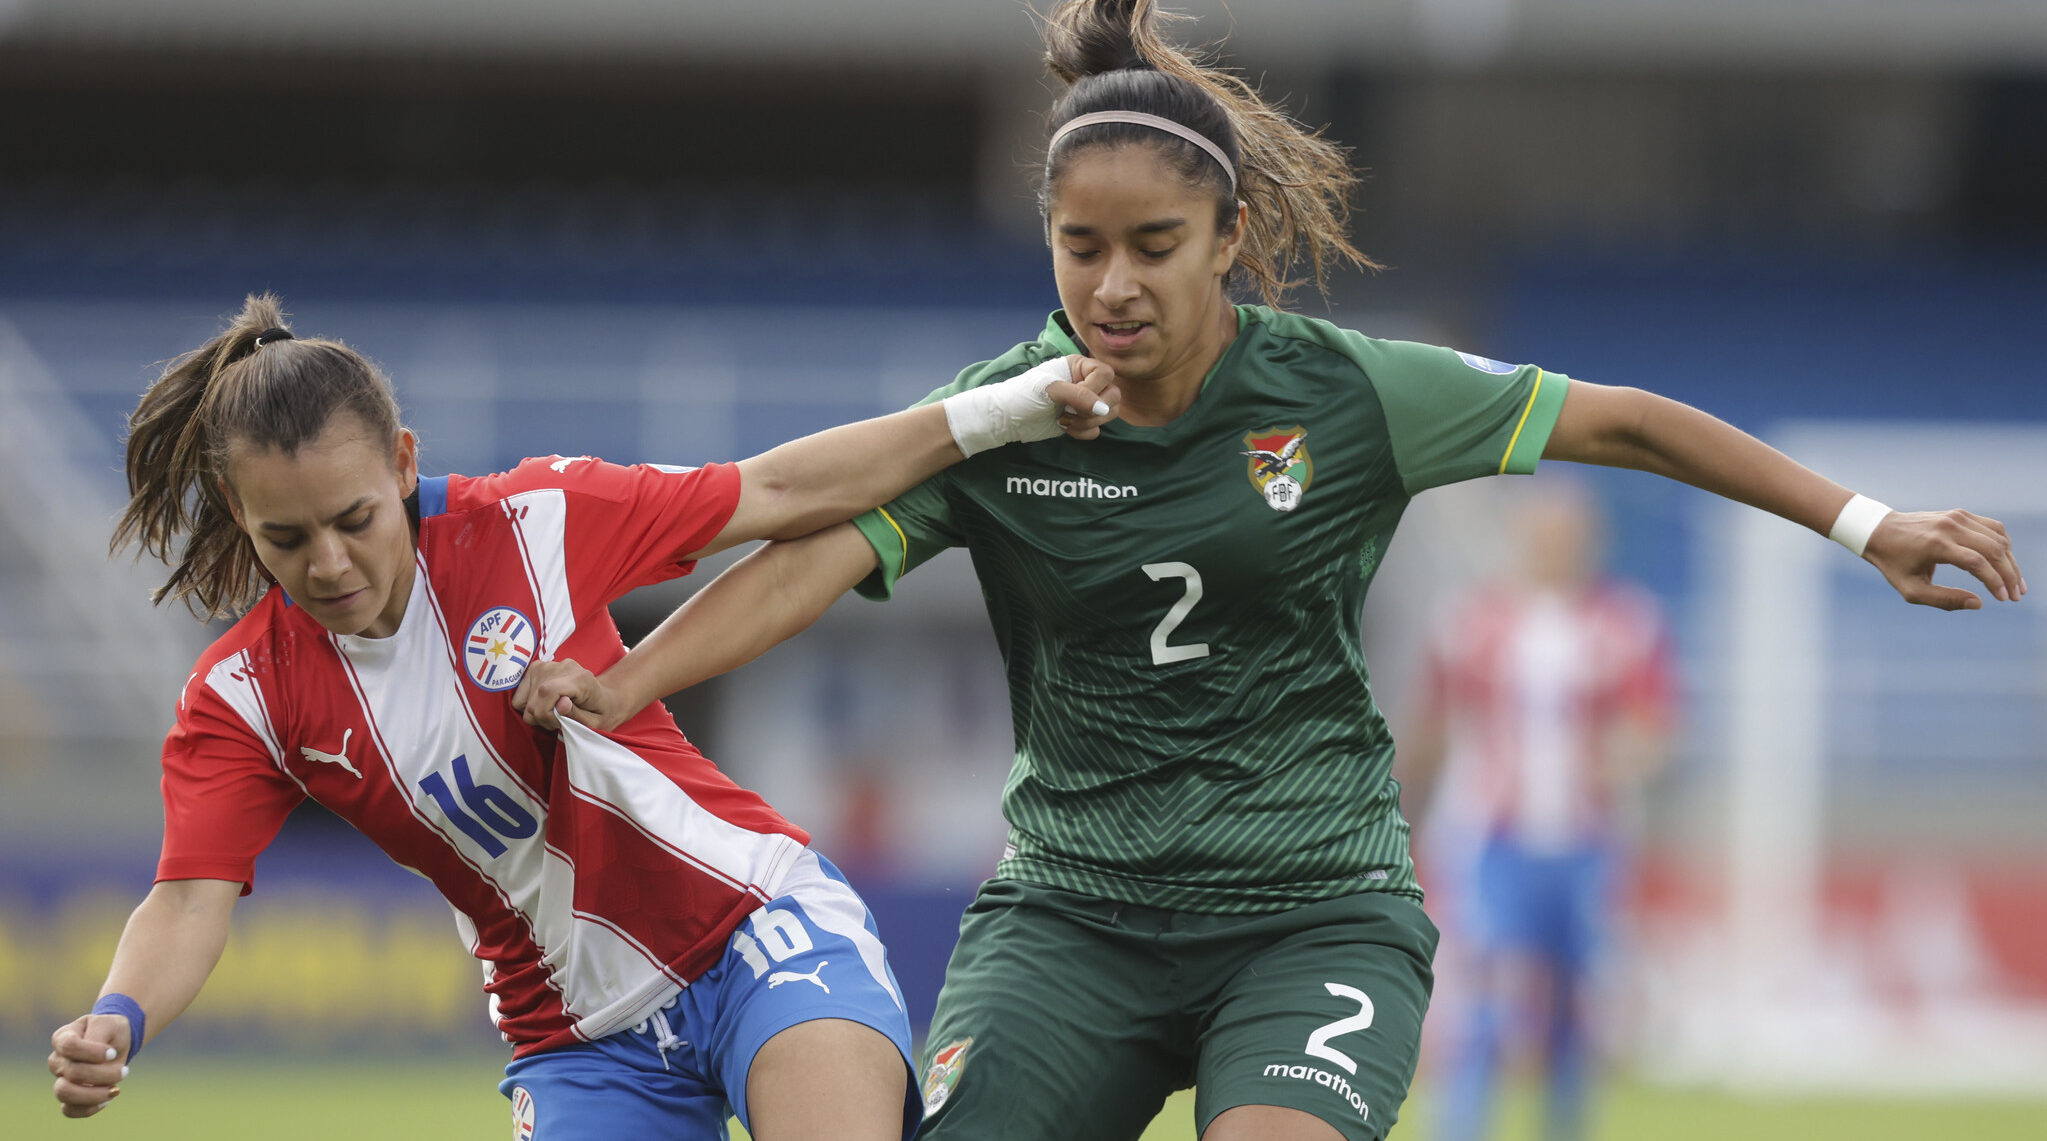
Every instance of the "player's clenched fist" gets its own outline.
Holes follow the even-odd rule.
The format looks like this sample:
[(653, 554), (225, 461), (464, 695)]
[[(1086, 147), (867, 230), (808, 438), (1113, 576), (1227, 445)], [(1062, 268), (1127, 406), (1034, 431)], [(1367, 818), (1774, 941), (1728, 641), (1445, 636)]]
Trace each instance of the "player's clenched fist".
[[(1069, 366), (1073, 386), (1080, 391), (1065, 402), (1058, 420), (1063, 432), (1076, 439), (1091, 440), (1100, 435), (1100, 427), (1119, 415), (1121, 395), (1113, 369), (1103, 362), (1089, 357), (1075, 355), (1064, 358)], [(1056, 383), (1049, 394), (1058, 400), (1065, 389)], [(1091, 406), (1085, 403), (1090, 394), (1096, 402)]]
[(1009, 443), (1026, 443), (1052, 438), (1063, 432), (1080, 440), (1097, 437), (1101, 425), (1116, 417), (1120, 394), (1114, 384), (1115, 374), (1105, 363), (1084, 356), (1070, 355), (1047, 360), (1003, 381), (981, 385), (950, 395), (941, 402), (955, 443), (966, 457)]
[(58, 1029), (53, 1035), (48, 1067), (55, 1078), (54, 1093), (66, 1117), (82, 1118), (95, 1114), (120, 1092), (118, 1082), (126, 1076), (131, 1027), (127, 1018), (119, 1014), (86, 1015)]

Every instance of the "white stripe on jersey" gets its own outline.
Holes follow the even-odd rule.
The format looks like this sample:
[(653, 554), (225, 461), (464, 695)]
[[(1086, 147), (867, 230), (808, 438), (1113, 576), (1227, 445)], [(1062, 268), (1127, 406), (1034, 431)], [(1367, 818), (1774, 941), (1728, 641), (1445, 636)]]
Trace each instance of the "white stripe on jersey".
[[(503, 779), (505, 768), (468, 718), (447, 717), (451, 705), (466, 708), (460, 673), (449, 669), (447, 643), (431, 601), (424, 561), (419, 563), (405, 620), (391, 637), (332, 636), (388, 773), (417, 819), (434, 829), (525, 923), (532, 941), (543, 953), (568, 944), (572, 922), (565, 909), (545, 910), (540, 891), (548, 855), (543, 841), (547, 806), (528, 794), (522, 784)], [(535, 831), (525, 839), (490, 836), (498, 851), (465, 830), (422, 783), (436, 777), (439, 791), (462, 808), (461, 785), (490, 785), (537, 821)], [(461, 758), (470, 778), (466, 783), (454, 772), (457, 758)]]
[[(471, 731), (495, 766), (498, 774), (519, 787), (529, 801), (537, 805), (541, 802), (540, 794), (534, 789), (507, 763), (477, 721), (473, 707), (469, 703), (469, 691), (458, 682), (454, 688), (461, 699), (458, 703)], [(454, 635), (447, 616), (433, 587), (422, 558), (416, 578), (421, 584), (434, 622), (438, 627), (451, 673), (459, 677), (465, 675), (465, 666), (461, 659), (461, 643)]]
[[(657, 1010), (683, 983), (655, 953), (599, 917), (575, 910), (575, 867), (567, 854), (545, 842), (547, 809), (539, 795), (502, 757), (477, 722), (468, 690), (458, 682), (454, 686), (470, 734), (495, 767), (494, 784), (516, 786), (524, 806), (539, 824), (533, 836), (521, 839), (500, 837), (507, 850), (492, 866), (490, 877), (502, 887), (503, 878), (524, 876), (538, 853), (538, 888), (531, 901), (507, 898), (527, 922), (565, 1012), (578, 1020), (573, 1031), (586, 1039), (603, 1036), (643, 1018), (642, 1006)], [(446, 616), (423, 564), (416, 578), (423, 586), (453, 677), (464, 673)], [(554, 624), (538, 619), (543, 632)], [(556, 570), (564, 563), (557, 550)], [(562, 599), (566, 601), (566, 582), (562, 582)]]
[(673, 780), (628, 748), (570, 719), (561, 722), (570, 793), (615, 815), (680, 860), (766, 903), (774, 897), (773, 884), (806, 849), (790, 837), (776, 833), (758, 833), (724, 821), (692, 800)]
[(512, 524), (539, 614), (535, 615), (539, 638), (534, 660), (553, 660), (556, 651), (576, 630), (576, 620), (568, 583), (565, 542), (567, 510), (566, 493), (559, 489), (544, 489), (516, 494), (503, 501), (503, 508)]
[(576, 940), (570, 955), (558, 972), (578, 992), (612, 999), (607, 1005), (587, 1013), (573, 1027), (574, 1033), (586, 1040), (596, 1040), (643, 1021), (667, 1004), (686, 983), (675, 976), (649, 950), (618, 927), (593, 914), (577, 912)]
[(277, 767), (288, 774), (283, 761), (284, 754), (275, 734), (263, 695), (248, 668), (250, 663), (248, 652), (244, 650), (218, 662), (207, 674), (206, 685), (219, 695), (266, 747)]

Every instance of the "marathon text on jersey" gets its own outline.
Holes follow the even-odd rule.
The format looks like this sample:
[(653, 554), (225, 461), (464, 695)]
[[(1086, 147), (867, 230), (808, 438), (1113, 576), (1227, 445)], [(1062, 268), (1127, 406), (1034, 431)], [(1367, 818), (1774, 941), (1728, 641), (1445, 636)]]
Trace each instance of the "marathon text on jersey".
[(1139, 492), (1135, 486), (1103, 484), (1091, 478), (1069, 479), (1050, 479), (1011, 475), (1007, 477), (1005, 490), (1010, 493), (1041, 497), (1095, 499), (1111, 499), (1137, 497)]

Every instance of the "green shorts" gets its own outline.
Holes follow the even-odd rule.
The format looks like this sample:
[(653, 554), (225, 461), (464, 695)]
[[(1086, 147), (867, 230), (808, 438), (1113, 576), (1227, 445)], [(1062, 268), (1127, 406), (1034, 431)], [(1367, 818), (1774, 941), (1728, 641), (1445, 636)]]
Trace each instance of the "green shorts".
[(1273, 1105), (1305, 1110), (1357, 1141), (1383, 1138), (1396, 1120), (1416, 1066), (1438, 932), (1416, 901), (1384, 893), (1360, 893), (1266, 915), (1224, 916), (1145, 909), (1026, 882), (989, 880), (966, 912), (930, 1032), (921, 1083), (927, 1114), (920, 1138), (984, 1141), (1131, 1141), (1139, 1136), (1172, 1091), (1195, 1085), (1198, 1129), (1235, 1105)]

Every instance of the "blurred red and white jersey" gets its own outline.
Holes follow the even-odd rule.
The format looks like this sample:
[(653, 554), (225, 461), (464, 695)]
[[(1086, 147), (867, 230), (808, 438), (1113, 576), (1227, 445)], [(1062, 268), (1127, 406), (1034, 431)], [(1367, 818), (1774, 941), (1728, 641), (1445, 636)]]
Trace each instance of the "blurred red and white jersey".
[(401, 628), (383, 639), (332, 635), (275, 588), (198, 661), (163, 753), (166, 829), (158, 879), (253, 880), (255, 861), (295, 806), (310, 796), (358, 828), (401, 864), (430, 879), (454, 906), (461, 935), (483, 966), (492, 1017), (517, 1054), (603, 1036), (641, 1020), (718, 960), (734, 926), (768, 899), (809, 839), (754, 794), (734, 784), (688, 742), (659, 702), (607, 735), (570, 725), (561, 736), (525, 725), (508, 700), (530, 661), (569, 658), (600, 672), (625, 653), (607, 604), (633, 588), (689, 572), (686, 556), (712, 540), (734, 512), (740, 485), (736, 467), (620, 467), (585, 458), (530, 459), (506, 474), (420, 480), (417, 570)]
[(1482, 588), (1465, 598), (1437, 628), (1429, 649), (1425, 701), (1444, 715), (1450, 736), (1443, 792), (1435, 801), (1473, 827), (1536, 852), (1561, 852), (1597, 842), (1612, 830), (1614, 776), (1609, 753), (1614, 732), (1630, 718), (1657, 732), (1669, 723), (1672, 690), (1670, 651), (1656, 602), (1639, 589), (1605, 582), (1573, 596), (1499, 586)]

